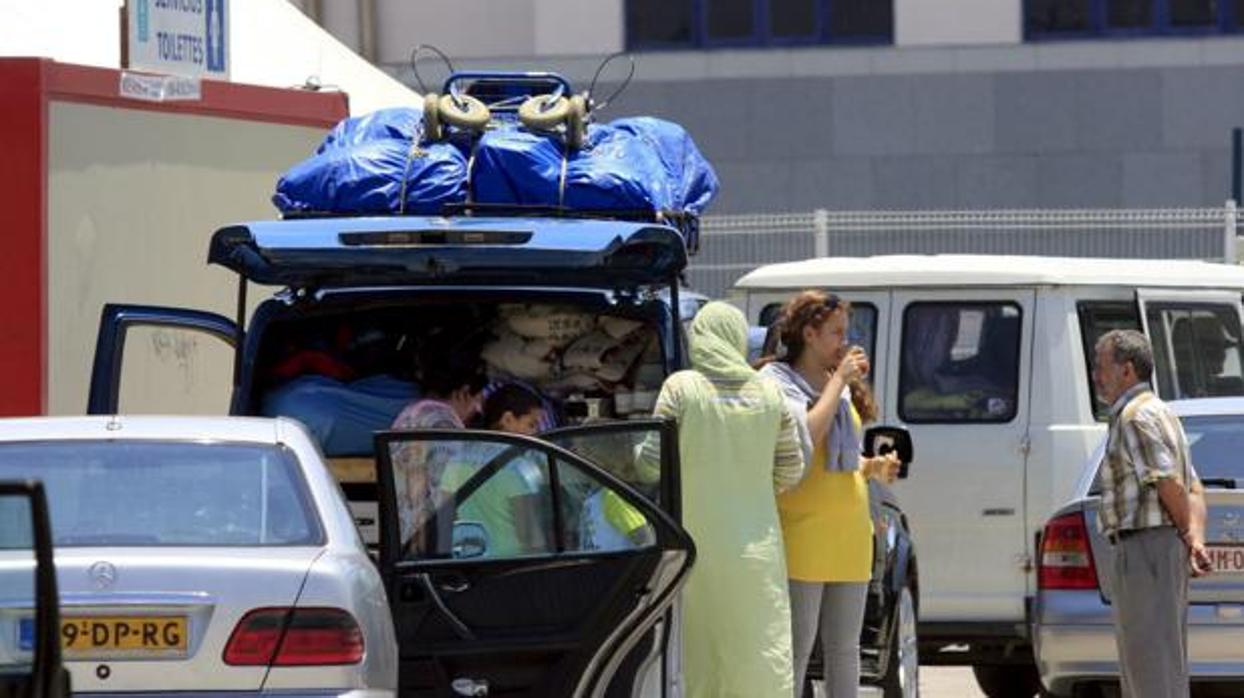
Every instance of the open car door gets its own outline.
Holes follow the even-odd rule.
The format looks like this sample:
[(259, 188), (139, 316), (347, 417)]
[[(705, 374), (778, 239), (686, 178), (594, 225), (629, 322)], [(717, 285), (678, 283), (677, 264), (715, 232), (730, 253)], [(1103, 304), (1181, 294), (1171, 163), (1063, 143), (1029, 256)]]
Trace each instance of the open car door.
[[(619, 668), (673, 601), (694, 560), (694, 545), (685, 531), (658, 506), (597, 463), (544, 440), (500, 433), (464, 430), (383, 432), (376, 436), (381, 524), (381, 564), (399, 637), (401, 693), (406, 696), (607, 696), (621, 688), (630, 697), (646, 679), (639, 670), (624, 678)], [(636, 444), (639, 462), (649, 474), (677, 468), (657, 440)]]
[(0, 600), (0, 625), (9, 630), (0, 639), (0, 696), (30, 698), (66, 698), (71, 695), (69, 675), (61, 660), (59, 606), (48, 505), (42, 484), (37, 481), (2, 481), (0, 485)]
[(1152, 344), (1154, 356), (1153, 386), (1160, 397), (1167, 400), (1176, 399), (1244, 395), (1244, 346), (1242, 328), (1241, 295), (1237, 292), (1214, 290), (1139, 289), (1136, 294), (1142, 327)]
[(237, 326), (234, 321), (213, 313), (187, 309), (136, 305), (106, 304), (102, 312), (91, 379), (87, 414), (149, 413), (186, 414), (227, 414), (232, 396)]

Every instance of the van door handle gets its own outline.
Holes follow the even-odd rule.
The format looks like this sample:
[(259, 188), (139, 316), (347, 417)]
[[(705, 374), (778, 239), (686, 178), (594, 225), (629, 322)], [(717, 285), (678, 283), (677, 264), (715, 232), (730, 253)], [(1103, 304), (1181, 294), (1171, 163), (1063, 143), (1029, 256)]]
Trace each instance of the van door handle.
[(987, 508), (982, 511), (982, 515), (987, 517), (1004, 516), (1011, 516), (1015, 515), (1015, 508)]

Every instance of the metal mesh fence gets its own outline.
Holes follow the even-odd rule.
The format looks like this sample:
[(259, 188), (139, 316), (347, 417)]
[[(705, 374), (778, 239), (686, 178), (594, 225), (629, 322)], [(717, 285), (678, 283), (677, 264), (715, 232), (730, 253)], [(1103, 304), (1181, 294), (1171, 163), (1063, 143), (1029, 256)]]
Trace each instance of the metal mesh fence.
[(688, 278), (695, 289), (719, 298), (737, 278), (760, 265), (820, 256), (853, 256), (955, 253), (1127, 258), (1235, 259), (1236, 206), (1230, 201), (1221, 208), (937, 211), (815, 211), (807, 213), (707, 216), (701, 220), (701, 252), (692, 258)]

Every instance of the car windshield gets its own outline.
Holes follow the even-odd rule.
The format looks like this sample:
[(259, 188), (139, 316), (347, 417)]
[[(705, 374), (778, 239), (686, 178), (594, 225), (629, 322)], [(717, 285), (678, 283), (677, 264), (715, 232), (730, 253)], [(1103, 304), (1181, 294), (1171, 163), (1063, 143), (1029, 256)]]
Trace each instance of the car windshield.
[[(295, 459), (288, 451), (274, 445), (129, 440), (125, 441), (21, 442), (0, 445), (0, 478), (36, 478), (43, 481), (47, 492), (55, 547), (130, 546), (266, 546), (315, 544), (321, 541), (320, 528)], [(22, 513), (0, 505), (0, 548), (12, 548), (23, 541), (7, 540), (6, 532), (21, 530), (9, 521)]]
[(1183, 419), (1184, 429), (1189, 441), (1192, 460), (1200, 478), (1211, 483), (1215, 480), (1232, 479), (1244, 481), (1244, 462), (1239, 457), (1244, 451), (1244, 415), (1213, 415), (1209, 416), (1190, 416)]

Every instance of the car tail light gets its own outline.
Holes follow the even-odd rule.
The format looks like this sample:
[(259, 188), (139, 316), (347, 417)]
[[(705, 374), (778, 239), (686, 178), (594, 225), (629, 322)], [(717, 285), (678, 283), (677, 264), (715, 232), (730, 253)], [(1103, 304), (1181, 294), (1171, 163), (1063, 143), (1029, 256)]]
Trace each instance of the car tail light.
[(299, 666), (353, 664), (361, 661), (364, 653), (363, 635), (352, 615), (342, 609), (330, 608), (264, 608), (251, 611), (239, 621), (226, 646), (223, 659), (226, 664), (238, 666)]
[(1077, 590), (1098, 588), (1098, 580), (1090, 545), (1088, 532), (1083, 513), (1076, 512), (1054, 518), (1046, 525), (1042, 538), (1038, 581), (1040, 590)]

